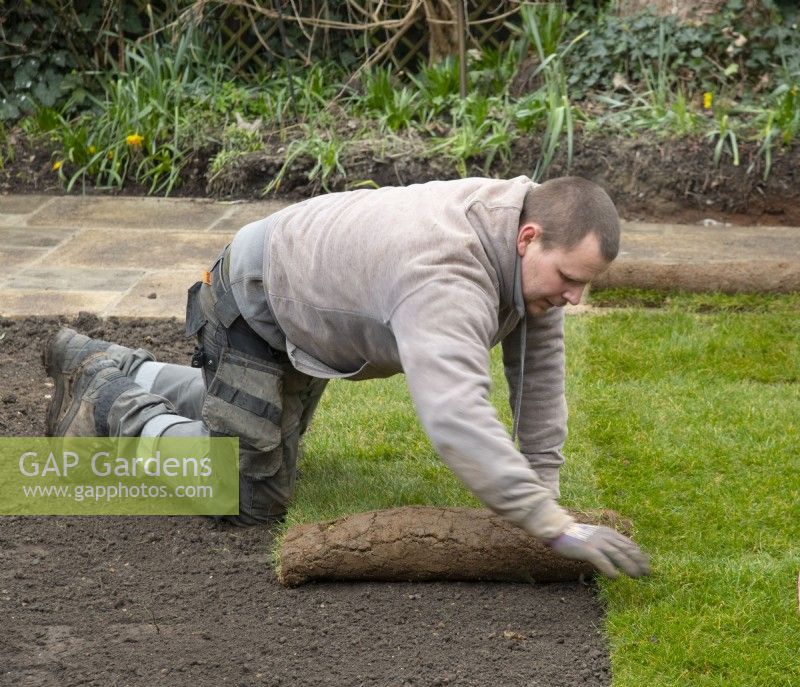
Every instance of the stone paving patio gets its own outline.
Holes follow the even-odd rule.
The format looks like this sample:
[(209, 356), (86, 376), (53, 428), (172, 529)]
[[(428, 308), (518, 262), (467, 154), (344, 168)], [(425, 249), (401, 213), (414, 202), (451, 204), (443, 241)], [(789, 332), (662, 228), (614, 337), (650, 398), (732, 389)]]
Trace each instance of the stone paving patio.
[(0, 279), (0, 313), (5, 316), (38, 315), (73, 315), (84, 310), (102, 316), (141, 317), (183, 317), (185, 310), (185, 292), (242, 225), (272, 213), (286, 204), (276, 202), (230, 203), (201, 200), (105, 197), (0, 196), (0, 257), (6, 267)]
[[(83, 310), (102, 316), (139, 317), (184, 317), (185, 292), (241, 226), (285, 207), (285, 202), (222, 202), (206, 200), (130, 197), (0, 196), (0, 259), (5, 268), (0, 278), (0, 316), (72, 316)], [(602, 281), (603, 285), (653, 287), (666, 282), (676, 287), (737, 290), (737, 278), (747, 278), (756, 290), (800, 291), (800, 227), (746, 227), (625, 223), (620, 257)]]

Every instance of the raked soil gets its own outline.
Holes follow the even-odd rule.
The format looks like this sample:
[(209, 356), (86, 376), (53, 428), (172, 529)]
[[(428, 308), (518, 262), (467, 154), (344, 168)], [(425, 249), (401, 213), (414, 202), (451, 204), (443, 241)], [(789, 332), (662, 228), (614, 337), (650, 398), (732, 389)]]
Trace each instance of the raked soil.
[[(610, 684), (610, 665), (602, 631), (603, 609), (594, 587), (580, 583), (536, 584), (484, 583), (325, 583), (288, 589), (279, 585), (267, 557), (272, 535), (264, 528), (240, 529), (219, 525), (198, 517), (4, 517), (0, 518), (0, 686), (225, 685), (383, 687), (450, 685), (543, 687)], [(185, 363), (192, 348), (177, 321), (102, 320), (86, 315), (64, 323), (51, 319), (0, 320), (0, 436), (42, 436), (47, 396), (52, 391), (39, 360), (42, 344), (62, 323), (84, 333), (151, 350), (163, 361)]]

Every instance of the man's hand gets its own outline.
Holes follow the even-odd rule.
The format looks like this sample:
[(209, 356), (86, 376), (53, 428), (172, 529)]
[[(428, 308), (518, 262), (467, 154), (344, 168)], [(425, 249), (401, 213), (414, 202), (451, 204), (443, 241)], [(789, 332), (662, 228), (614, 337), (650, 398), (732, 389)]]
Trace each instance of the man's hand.
[(618, 577), (620, 570), (634, 578), (649, 574), (648, 558), (633, 541), (608, 527), (573, 523), (559, 536), (546, 542), (554, 551), (567, 558), (591, 562), (602, 574), (612, 578)]

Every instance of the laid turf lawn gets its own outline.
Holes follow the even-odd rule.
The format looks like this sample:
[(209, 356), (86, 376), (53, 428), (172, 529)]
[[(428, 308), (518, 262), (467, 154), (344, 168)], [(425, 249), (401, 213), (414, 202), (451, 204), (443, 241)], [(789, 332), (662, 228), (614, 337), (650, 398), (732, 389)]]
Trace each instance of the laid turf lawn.
[[(615, 685), (637, 687), (644, 685), (800, 685), (800, 620), (796, 588), (800, 556), (800, 297), (658, 296), (636, 292), (647, 306), (567, 318), (568, 390), (571, 414), (566, 466), (562, 473), (562, 502), (569, 507), (611, 507), (634, 519), (637, 541), (652, 555), (653, 575), (645, 580), (602, 581), (600, 590), (608, 604), (607, 631), (611, 649)], [(417, 422), (401, 376), (359, 384), (331, 383), (309, 435), (297, 499), (289, 514), (289, 524), (371, 509), (408, 504), (478, 504), (434, 454)], [(493, 353), (494, 399), (504, 422), (511, 423), (498, 349)], [(631, 293), (599, 296), (605, 306), (631, 302)]]

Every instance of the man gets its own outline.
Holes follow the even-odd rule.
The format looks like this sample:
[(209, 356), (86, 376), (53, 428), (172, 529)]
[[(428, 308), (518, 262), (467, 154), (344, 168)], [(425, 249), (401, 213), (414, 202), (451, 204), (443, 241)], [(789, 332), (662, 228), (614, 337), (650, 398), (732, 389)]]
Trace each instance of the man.
[[(191, 368), (155, 362), (147, 351), (129, 349), (62, 330), (44, 353), (45, 366), (57, 385), (48, 415), (48, 431), (57, 435), (164, 436), (231, 435), (240, 437), (240, 525), (267, 522), (283, 515), (292, 495), (297, 471), (297, 451), (328, 378), (366, 379), (404, 372), (419, 417), (437, 452), (483, 503), (570, 558), (588, 560), (608, 576), (646, 574), (647, 560), (634, 543), (610, 529), (578, 524), (556, 503), (566, 424), (562, 306), (578, 303), (586, 284), (606, 269), (618, 252), (619, 224), (616, 209), (604, 190), (586, 180), (569, 176), (537, 185), (523, 176), (512, 180), (469, 179), (326, 195), (304, 201), (242, 228), (202, 280), (189, 289), (187, 335), (199, 337)], [(509, 437), (489, 401), (489, 349), (501, 341), (514, 416), (514, 437)]]

